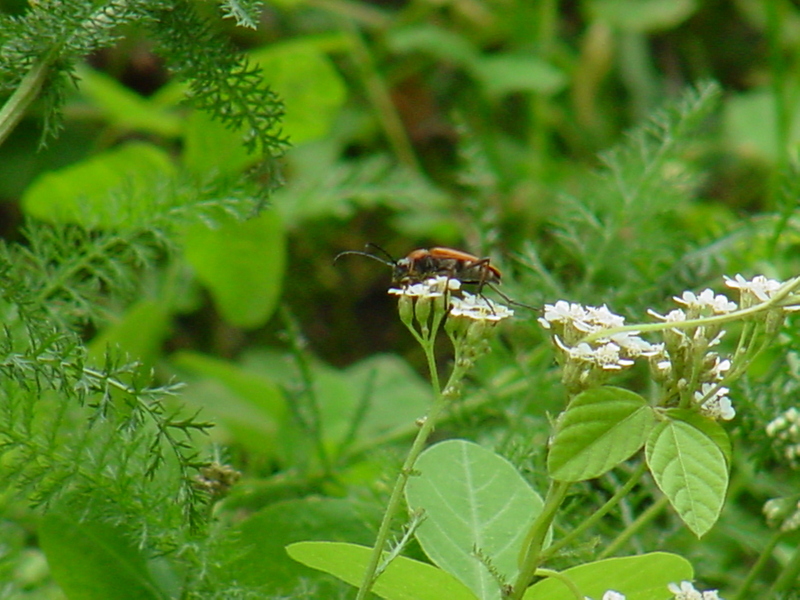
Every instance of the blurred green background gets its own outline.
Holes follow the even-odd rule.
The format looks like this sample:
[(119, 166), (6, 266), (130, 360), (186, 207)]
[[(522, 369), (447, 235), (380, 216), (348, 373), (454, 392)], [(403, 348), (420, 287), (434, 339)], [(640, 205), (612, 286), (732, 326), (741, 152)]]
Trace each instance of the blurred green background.
[[(351, 256), (333, 265), (335, 254), (376, 243), (398, 258), (417, 248), (449, 246), (490, 258), (504, 273), (503, 291), (518, 301), (537, 306), (560, 299), (608, 306), (631, 319), (645, 319), (647, 308), (664, 311), (672, 294), (713, 285), (738, 272), (784, 278), (798, 272), (796, 155), (800, 82), (800, 7), (787, 0), (423, 0), (372, 2), (341, 0), (283, 0), (265, 3), (255, 30), (219, 17), (214, 3), (194, 2), (194, 9), (262, 69), (265, 80), (285, 103), (282, 130), (292, 145), (279, 160), (282, 183), (259, 216), (245, 221), (224, 214), (212, 223), (181, 224), (171, 233), (176, 249), (142, 273), (134, 294), (107, 304), (105, 318), (88, 323), (82, 335), (96, 357), (117, 344), (165, 380), (174, 375), (190, 383), (181, 399), (219, 425), (201, 447), (213, 448), (245, 475), (226, 502), (230, 514), (257, 514), (254, 530), (314, 508), (310, 497), (357, 498), (368, 515), (344, 518), (327, 504), (316, 533), (282, 532), (262, 559), (288, 569), (282, 544), (328, 533), (337, 520), (348, 541), (371, 542), (360, 526), (373, 523), (387, 483), (429, 398), (423, 356), (396, 316), (395, 300), (386, 294), (391, 272), (376, 262)], [(145, 30), (130, 26), (116, 45), (87, 55), (65, 104), (62, 133), (39, 149), (42, 114), (36, 105), (0, 149), (0, 236), (17, 243), (26, 219), (123, 229), (143, 225), (165, 195), (182, 196), (181, 177), (214, 174), (236, 180), (253, 164), (238, 136), (182, 101), (185, 85), (173, 80)], [(561, 409), (564, 394), (534, 312), (521, 309), (473, 374), (472, 385), (437, 435), (474, 438), (506, 455), (540, 485), (548, 415)], [(707, 581), (722, 588), (735, 586), (767, 538), (759, 506), (789, 485), (778, 468), (768, 481), (756, 484), (747, 451), (766, 464), (769, 451), (755, 443), (775, 401), (766, 399), (735, 427), (743, 450), (723, 521), (701, 545), (666, 515), (661, 529), (631, 542), (633, 549), (682, 551)], [(26, 3), (2, 0), (2, 11), (22, 16)], [(614, 490), (615, 480), (585, 486), (590, 493)], [(641, 372), (632, 374), (630, 386), (647, 389)], [(442, 342), (441, 367), (446, 369), (450, 348)], [(590, 508), (572, 507), (575, 523)], [(780, 348), (768, 358), (783, 360)]]

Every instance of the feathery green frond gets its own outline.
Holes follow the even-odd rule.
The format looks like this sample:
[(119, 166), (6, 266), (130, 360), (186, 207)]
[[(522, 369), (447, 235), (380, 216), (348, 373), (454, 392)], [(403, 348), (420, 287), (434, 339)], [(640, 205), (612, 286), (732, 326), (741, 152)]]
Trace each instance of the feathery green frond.
[(167, 9), (153, 12), (152, 28), (160, 49), (175, 75), (190, 83), (190, 99), (196, 107), (208, 111), (231, 129), (243, 132), (243, 141), (251, 152), (262, 153), (266, 156), (280, 156), (286, 148), (287, 140), (281, 136), (279, 126), (283, 111), (282, 103), (265, 82), (261, 71), (249, 64), (242, 54), (235, 51), (230, 44), (213, 32), (209, 24), (200, 19), (193, 7), (187, 2), (180, 0)]
[(618, 148), (601, 155), (606, 167), (590, 180), (591, 186), (574, 196), (565, 196), (554, 219), (554, 233), (558, 242), (554, 257), (560, 263), (567, 261), (581, 265), (580, 286), (586, 294), (591, 289), (609, 289), (618, 295), (620, 283), (625, 280), (625, 290), (630, 290), (633, 298), (644, 300), (641, 287), (673, 268), (675, 259), (691, 249), (690, 240), (678, 227), (680, 208), (690, 202), (699, 181), (698, 168), (686, 154), (686, 149), (696, 142), (699, 129), (715, 105), (720, 93), (717, 85), (709, 83), (693, 89), (655, 115), (650, 122), (629, 134), (627, 141)]

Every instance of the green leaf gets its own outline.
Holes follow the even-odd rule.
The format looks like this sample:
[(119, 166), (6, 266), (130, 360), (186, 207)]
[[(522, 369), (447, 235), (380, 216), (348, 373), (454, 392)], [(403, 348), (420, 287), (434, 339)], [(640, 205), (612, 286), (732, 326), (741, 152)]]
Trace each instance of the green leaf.
[(409, 508), (413, 511), (424, 511), (425, 518), (416, 532), (416, 536), (429, 558), (437, 565), (463, 582), (482, 600), (499, 599), (501, 594), (500, 585), (485, 564), (476, 556), (476, 552), (487, 559), (492, 568), (509, 584), (517, 572), (517, 559), (527, 531), (543, 506), (541, 498), (526, 482), (510, 462), (479, 445), (461, 440), (452, 440), (437, 444), (426, 450), (418, 459), (414, 470), (420, 474), (409, 480), (406, 491)]
[[(343, 452), (356, 454), (373, 447), (388, 437), (401, 433), (406, 437), (413, 428), (415, 420), (424, 416), (433, 399), (431, 388), (408, 363), (394, 355), (374, 355), (341, 371), (319, 361), (310, 362), (313, 390), (319, 407), (323, 440), (331, 456), (338, 456)], [(296, 369), (286, 367), (295, 363), (284, 354), (259, 351), (251, 351), (243, 357), (249, 371), (267, 375), (283, 386), (295, 386), (301, 375)], [(304, 441), (296, 439), (292, 441), (292, 448), (301, 447)]]
[(700, 538), (715, 524), (723, 505), (728, 483), (728, 470), (724, 454), (718, 445), (704, 433), (685, 421), (677, 420), (666, 420), (657, 424), (647, 441), (646, 454), (648, 465), (658, 486), (668, 498), (673, 507), (689, 528)]
[[(565, 570), (561, 574), (569, 578), (576, 585), (583, 596), (600, 599), (606, 591), (613, 590), (624, 594), (627, 600), (664, 600), (670, 595), (667, 589), (668, 583), (693, 580), (693, 570), (691, 564), (681, 556), (660, 552), (636, 556), (606, 559), (585, 564)], [(524, 596), (525, 600), (573, 600), (576, 598), (563, 583), (554, 578), (548, 578), (533, 585)]]
[[(334, 431), (344, 432), (345, 418), (348, 428), (361, 402), (367, 400), (367, 408), (358, 431), (358, 437), (363, 441), (376, 439), (399, 427), (406, 428), (416, 420), (424, 415), (433, 399), (430, 386), (421, 378), (408, 363), (394, 355), (376, 355), (356, 363), (344, 371), (344, 375), (350, 394), (346, 411), (337, 411), (335, 405), (322, 408), (324, 420)], [(339, 408), (345, 407), (337, 403)]]
[(162, 343), (170, 331), (170, 315), (168, 307), (163, 303), (155, 302), (151, 300), (142, 300), (129, 307), (119, 320), (106, 327), (92, 341), (90, 347), (90, 356), (100, 364), (107, 350), (120, 349), (134, 359), (140, 361), (147, 367), (154, 365), (160, 353)]
[(403, 53), (420, 52), (441, 61), (464, 67), (471, 67), (479, 60), (480, 54), (474, 45), (464, 36), (431, 24), (416, 24), (408, 26), (390, 29), (386, 37), (386, 42), (389, 49), (396, 53)]
[(349, 540), (368, 543), (374, 538), (374, 533), (365, 521), (363, 509), (346, 500), (315, 497), (310, 497), (275, 503), (255, 513), (233, 526), (215, 552), (214, 570), (220, 581), (249, 586), (264, 586), (270, 597), (290, 594), (303, 579), (314, 579), (318, 587), (318, 597), (335, 597), (334, 593), (326, 594), (332, 586), (328, 577), (299, 563), (288, 556), (285, 547), (294, 542), (312, 540)]
[(185, 369), (203, 378), (185, 392), (185, 399), (191, 404), (205, 409), (204, 416), (221, 421), (223, 427), (234, 435), (237, 441), (245, 445), (258, 455), (277, 453), (279, 445), (278, 438), (288, 416), (286, 401), (279, 387), (267, 377), (248, 372), (235, 364), (193, 352), (181, 352), (172, 356), (172, 361), (178, 368)]
[(166, 600), (167, 594), (160, 590), (149, 573), (145, 558), (117, 529), (106, 523), (81, 523), (52, 512), (43, 518), (39, 530), (39, 543), (45, 554), (53, 576), (69, 600), (146, 600), (157, 599)]
[(223, 318), (232, 325), (244, 328), (253, 328), (264, 324), (275, 310), (280, 295), (286, 260), (285, 231), (275, 211), (266, 211), (257, 217), (246, 221), (240, 221), (230, 218), (211, 229), (203, 223), (194, 223), (185, 229), (183, 239), (185, 256), (195, 271), (199, 280), (207, 286)]
[(698, 9), (698, 0), (593, 0), (589, 5), (589, 10), (592, 18), (609, 24), (627, 31), (642, 32), (650, 32), (674, 28), (687, 19)]
[(579, 481), (598, 477), (630, 457), (642, 447), (653, 424), (653, 411), (642, 397), (630, 391), (614, 387), (602, 387), (585, 391), (574, 398), (558, 420), (556, 433), (548, 455), (548, 468), (551, 476), (560, 481)]
[(22, 200), (23, 209), (28, 215), (44, 220), (63, 223), (77, 223), (89, 227), (135, 227), (159, 210), (162, 196), (159, 190), (165, 180), (174, 177), (174, 168), (167, 153), (152, 145), (133, 141), (73, 165), (41, 175), (28, 189)]
[(664, 412), (670, 419), (683, 421), (687, 423), (700, 431), (710, 438), (721, 450), (726, 460), (726, 464), (730, 467), (732, 459), (732, 446), (730, 437), (722, 425), (717, 421), (703, 415), (694, 410), (682, 409), (669, 409)]
[(249, 58), (262, 68), (271, 86), (283, 100), (286, 112), (282, 120), (282, 132), (289, 137), (292, 144), (297, 145), (326, 136), (330, 131), (346, 99), (346, 87), (341, 77), (329, 58), (321, 51), (313, 38), (300, 39), (271, 45), (251, 53)]
[(184, 164), (188, 170), (202, 177), (206, 177), (210, 174), (237, 174), (260, 158), (250, 153), (242, 142), (242, 135), (232, 131), (221, 122), (212, 118), (208, 113), (195, 110), (190, 113), (186, 120), (183, 139), (184, 152), (182, 156)]
[(483, 56), (473, 65), (472, 71), (481, 82), (487, 94), (492, 97), (499, 98), (510, 93), (519, 92), (532, 92), (549, 95), (555, 94), (564, 88), (568, 79), (565, 73), (556, 67), (529, 54), (502, 53)]
[[(429, 564), (400, 556), (393, 560), (375, 583), (373, 590), (375, 594), (388, 600), (475, 600), (475, 596), (460, 582), (449, 574)], [(286, 547), (288, 554), (296, 560), (306, 565), (332, 574), (356, 587), (360, 586), (372, 549), (368, 547), (354, 544), (330, 542), (300, 542)]]
[[(725, 144), (748, 160), (754, 160), (776, 163), (780, 149), (777, 106), (773, 88), (766, 84), (742, 92), (726, 95), (724, 106), (723, 121), (725, 136)], [(795, 147), (800, 139), (800, 106), (793, 104), (787, 106), (787, 116), (789, 128), (785, 133), (787, 143)]]
[(149, 99), (141, 96), (104, 73), (84, 66), (78, 66), (77, 73), (80, 80), (79, 90), (104, 112), (105, 116), (114, 127), (122, 131), (128, 130), (153, 133), (165, 137), (174, 137), (179, 134), (181, 126), (179, 117), (160, 108)]

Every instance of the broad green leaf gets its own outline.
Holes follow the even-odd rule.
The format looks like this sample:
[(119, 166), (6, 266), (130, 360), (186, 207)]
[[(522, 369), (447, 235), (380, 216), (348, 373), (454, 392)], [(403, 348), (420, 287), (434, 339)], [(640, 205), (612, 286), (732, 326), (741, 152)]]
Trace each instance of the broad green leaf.
[(690, 17), (698, 8), (698, 0), (593, 0), (589, 5), (589, 10), (593, 19), (602, 21), (624, 30), (638, 32), (649, 32), (670, 29), (675, 27)]
[[(363, 508), (347, 500), (313, 497), (305, 497), (271, 504), (234, 525), (215, 551), (214, 574), (222, 581), (256, 587), (264, 586), (270, 597), (290, 594), (302, 580), (315, 580), (320, 598), (336, 596), (331, 589), (345, 587), (328, 577), (299, 563), (288, 556), (285, 547), (294, 542), (312, 540), (348, 540), (368, 544), (374, 539), (374, 532), (366, 522)], [(241, 481), (237, 487), (248, 484)]]
[(77, 72), (80, 82), (79, 87), (81, 92), (103, 111), (109, 122), (118, 130), (132, 130), (142, 132), (151, 132), (163, 137), (176, 137), (180, 131), (180, 118), (158, 107), (148, 98), (141, 96), (105, 73), (83, 66), (79, 66)]
[(653, 424), (653, 411), (642, 397), (628, 390), (612, 387), (603, 387), (585, 391), (574, 398), (558, 420), (556, 433), (548, 455), (548, 468), (551, 476), (560, 481), (579, 481), (598, 477), (630, 457), (642, 447)]
[[(372, 591), (380, 597), (389, 600), (475, 600), (475, 596), (460, 582), (451, 575), (429, 564), (401, 556), (393, 560), (375, 583)], [(287, 546), (286, 550), (292, 558), (309, 566), (332, 574), (356, 587), (360, 586), (372, 549), (368, 547), (354, 544), (330, 542), (301, 542)]]
[[(362, 423), (358, 430), (359, 438), (372, 439), (384, 435), (399, 427), (406, 427), (425, 414), (433, 399), (430, 385), (423, 380), (408, 363), (394, 355), (377, 355), (356, 363), (345, 370), (344, 374), (351, 393), (347, 421), (349, 426), (355, 411), (360, 410), (359, 405), (363, 401), (366, 407)], [(334, 423), (338, 422), (338, 427), (343, 429), (342, 414), (331, 407), (322, 407), (325, 421), (335, 427)]]
[(434, 445), (420, 456), (415, 466), (418, 475), (410, 478), (405, 492), (411, 511), (424, 511), (425, 518), (416, 532), (416, 536), (429, 558), (438, 566), (455, 576), (472, 590), (480, 600), (500, 599), (500, 585), (477, 553), (489, 560), (491, 565), (507, 582), (511, 582), (517, 571), (518, 555), (530, 525), (539, 513), (543, 504), (541, 499), (507, 460), (476, 444), (461, 440), (451, 440)]
[(88, 227), (130, 227), (137, 226), (154, 214), (163, 209), (163, 183), (174, 175), (174, 168), (167, 154), (155, 146), (138, 142), (132, 142), (94, 156), (86, 160), (59, 170), (45, 173), (35, 180), (21, 200), (23, 208), (28, 215), (44, 220), (63, 223), (78, 223)]
[(199, 280), (208, 287), (217, 307), (225, 320), (233, 325), (244, 328), (253, 328), (264, 324), (275, 310), (280, 295), (286, 259), (285, 231), (275, 211), (269, 210), (250, 220), (240, 221), (231, 218), (213, 229), (200, 222), (188, 226), (184, 232), (183, 240), (186, 259), (194, 269)]
[(172, 363), (179, 368), (184, 369), (201, 378), (188, 388), (183, 396), (193, 406), (204, 408), (203, 418), (219, 421), (225, 429), (233, 434), (239, 443), (244, 444), (257, 454), (268, 455), (278, 451), (280, 434), (287, 420), (288, 410), (282, 391), (271, 379), (245, 370), (235, 364), (193, 352), (181, 352), (172, 356)]
[[(776, 102), (773, 88), (767, 84), (741, 92), (727, 95), (724, 104), (723, 121), (726, 143), (731, 148), (747, 159), (774, 163), (778, 158), (780, 146)], [(795, 147), (800, 139), (800, 105), (790, 104), (786, 108), (791, 111), (787, 116), (789, 120), (789, 127), (785, 134), (787, 143)]]
[(730, 467), (732, 459), (732, 446), (730, 437), (722, 425), (717, 421), (702, 415), (696, 411), (685, 409), (670, 409), (664, 412), (671, 419), (678, 420), (686, 422), (700, 431), (710, 438), (721, 450), (726, 460), (726, 464)]
[(563, 89), (567, 82), (567, 77), (565, 73), (556, 67), (542, 60), (528, 54), (520, 54), (503, 53), (483, 56), (474, 64), (472, 71), (481, 82), (486, 93), (492, 97), (499, 98), (510, 93), (521, 92), (532, 92), (551, 95), (556, 93)]
[(292, 144), (297, 145), (327, 136), (346, 98), (346, 86), (331, 61), (319, 48), (313, 38), (295, 40), (271, 45), (250, 53), (251, 60), (262, 68), (266, 79), (284, 103), (286, 112), (281, 123), (282, 132), (289, 137)]
[(471, 67), (478, 61), (480, 54), (475, 46), (469, 41), (467, 37), (428, 23), (424, 23), (391, 29), (387, 35), (386, 42), (389, 49), (396, 53), (405, 53), (418, 52), (432, 57), (440, 61), (447, 62), (458, 66)]
[(184, 142), (183, 163), (188, 170), (202, 177), (207, 177), (211, 174), (228, 175), (240, 173), (260, 157), (250, 155), (242, 141), (242, 134), (232, 131), (219, 121), (212, 119), (210, 115), (202, 111), (192, 111), (186, 119), (183, 138)]
[(686, 525), (699, 537), (705, 534), (715, 523), (723, 506), (728, 483), (728, 470), (724, 454), (718, 445), (703, 432), (686, 422), (678, 420), (666, 420), (657, 424), (647, 441), (646, 452), (647, 462), (656, 482)]
[[(415, 420), (425, 415), (433, 399), (431, 388), (406, 362), (394, 355), (377, 355), (358, 362), (344, 370), (336, 369), (317, 361), (311, 361), (310, 366), (314, 392), (320, 412), (323, 441), (333, 457), (349, 450), (355, 453), (375, 446), (379, 441), (400, 431), (408, 433), (414, 429)], [(249, 371), (265, 374), (286, 387), (295, 385), (301, 375), (294, 368), (295, 362), (284, 354), (252, 351), (243, 358)], [(303, 440), (293, 440), (293, 446), (302, 446)]]
[[(667, 590), (668, 583), (693, 580), (693, 570), (691, 564), (681, 556), (660, 552), (656, 552), (643, 555), (606, 559), (585, 564), (565, 570), (561, 573), (570, 578), (578, 588), (582, 596), (599, 600), (607, 590), (612, 590), (624, 594), (627, 600), (665, 600), (672, 595)], [(576, 596), (561, 582), (553, 578), (543, 580), (533, 585), (524, 595), (524, 600), (574, 600)]]
[(90, 356), (98, 362), (102, 360), (107, 350), (113, 351), (117, 348), (126, 353), (133, 359), (140, 361), (147, 367), (151, 367), (159, 356), (162, 343), (170, 331), (170, 317), (169, 308), (166, 304), (148, 300), (142, 300), (129, 307), (119, 320), (106, 327), (92, 341), (90, 347)]
[(51, 512), (43, 518), (39, 530), (39, 543), (45, 554), (55, 580), (70, 600), (165, 600), (168, 596), (156, 584), (148, 570), (145, 558), (119, 531), (109, 524), (101, 523), (77, 522), (71, 519)]

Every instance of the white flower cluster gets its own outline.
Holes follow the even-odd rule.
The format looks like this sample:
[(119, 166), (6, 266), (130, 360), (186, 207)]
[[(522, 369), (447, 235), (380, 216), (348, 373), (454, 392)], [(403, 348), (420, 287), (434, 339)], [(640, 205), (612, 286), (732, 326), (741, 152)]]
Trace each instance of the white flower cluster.
[(788, 532), (800, 529), (800, 501), (793, 497), (788, 497), (774, 498), (767, 501), (763, 507), (763, 511), (768, 523), (774, 527), (778, 527), (781, 532)]
[(794, 407), (793, 406), (771, 421), (766, 428), (766, 432), (768, 436), (777, 440), (783, 445), (783, 450), (784, 454), (791, 466), (796, 468), (800, 462), (800, 411)]
[[(718, 592), (715, 590), (701, 592), (695, 589), (692, 583), (687, 581), (683, 581), (679, 584), (672, 583), (668, 584), (669, 591), (674, 595), (672, 600), (724, 600), (718, 596)], [(626, 595), (612, 590), (607, 590), (602, 597), (602, 600), (626, 600)], [(586, 600), (592, 600), (588, 597), (585, 597)]]
[(474, 295), (467, 292), (463, 292), (461, 297), (453, 297), (451, 300), (450, 316), (470, 319), (478, 321), (483, 321), (496, 322), (513, 316), (514, 311), (506, 306), (495, 303), (482, 296)]
[(398, 288), (389, 288), (388, 293), (392, 295), (419, 300), (430, 300), (447, 296), (449, 303), (449, 316), (488, 323), (495, 323), (514, 315), (514, 311), (506, 306), (496, 303), (481, 295), (474, 295), (464, 291), (458, 297), (452, 292), (459, 292), (461, 287), (461, 280), (445, 276), (437, 276), (421, 282), (411, 284)]
[(460, 290), (461, 281), (457, 279), (444, 276), (437, 276), (421, 282), (406, 285), (400, 288), (390, 288), (387, 292), (391, 295), (402, 296), (412, 298), (434, 298), (441, 297), (447, 292)]
[(581, 340), (588, 335), (624, 326), (624, 318), (611, 312), (607, 306), (595, 307), (583, 307), (582, 305), (561, 300), (552, 305), (545, 305), (543, 317), (539, 318), (540, 324), (546, 329), (550, 330), (559, 353), (559, 359), (564, 367), (563, 381), (568, 388), (575, 391), (594, 385), (599, 385), (611, 372), (618, 371), (633, 365), (636, 358), (654, 356), (662, 352), (662, 346), (653, 345), (640, 338), (635, 331), (618, 332), (603, 336), (590, 343)]
[[(709, 349), (718, 345), (725, 332), (718, 324), (669, 329), (664, 332), (665, 351), (651, 363), (654, 378), (668, 388), (683, 389), (688, 381), (698, 381), (701, 389), (694, 391), (693, 398), (701, 413), (713, 419), (732, 420), (736, 414), (728, 394), (729, 389), (721, 384), (731, 366), (730, 362)], [(697, 294), (688, 291), (673, 299), (683, 306), (664, 315), (649, 311), (651, 315), (667, 323), (679, 323), (691, 320), (728, 314), (738, 309), (737, 305), (722, 294), (716, 294), (709, 288)], [(704, 357), (698, 369), (697, 355)]]
[(671, 583), (668, 586), (669, 591), (674, 594), (674, 600), (722, 600), (718, 595), (717, 590), (705, 591), (701, 592), (695, 589), (692, 583), (687, 581), (683, 581), (679, 584)]
[[(602, 600), (626, 600), (626, 596), (624, 594), (617, 592), (613, 590), (607, 590), (602, 597)], [(592, 600), (591, 598), (585, 597), (586, 600)]]
[(727, 286), (734, 289), (739, 289), (742, 297), (742, 304), (746, 306), (767, 301), (782, 286), (781, 282), (767, 278), (761, 275), (755, 277), (751, 280), (746, 280), (742, 275), (738, 274), (734, 278), (724, 277)]

